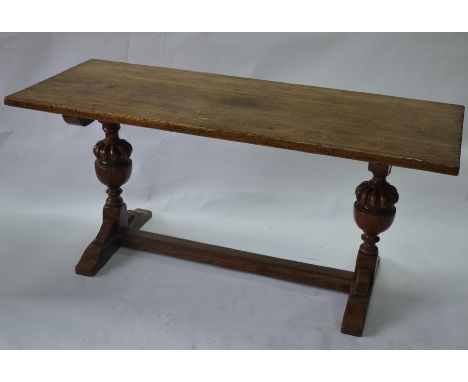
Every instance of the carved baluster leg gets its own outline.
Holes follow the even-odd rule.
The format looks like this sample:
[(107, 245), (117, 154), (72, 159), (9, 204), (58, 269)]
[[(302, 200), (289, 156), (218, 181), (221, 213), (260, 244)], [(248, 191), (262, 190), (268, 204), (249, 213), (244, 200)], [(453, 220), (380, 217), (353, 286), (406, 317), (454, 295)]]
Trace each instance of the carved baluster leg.
[(386, 181), (386, 177), (390, 174), (391, 166), (377, 163), (369, 163), (369, 169), (373, 174), (373, 178), (360, 184), (356, 190), (356, 201), (354, 205), (354, 218), (356, 223), (363, 232), (362, 238), (363, 242), (360, 246), (357, 257), (353, 282), (350, 289), (348, 300), (342, 323), (341, 331), (346, 334), (361, 336), (362, 334), (378, 263), (378, 249), (376, 244), (380, 240), (378, 235), (386, 230), (392, 225), (396, 211), (395, 205), (399, 197), (396, 188)]
[(101, 123), (106, 138), (96, 144), (93, 151), (96, 157), (95, 166), (96, 175), (101, 182), (107, 186), (107, 198), (103, 210), (103, 223), (95, 240), (87, 247), (75, 269), (77, 274), (88, 276), (94, 276), (110, 258), (120, 246), (118, 234), (121, 227), (126, 227), (130, 225), (134, 228), (140, 228), (151, 216), (151, 212), (143, 210), (127, 211), (126, 205), (121, 196), (122, 191), (121, 187), (130, 177), (132, 170), (132, 162), (130, 158), (132, 147), (128, 142), (120, 138), (118, 133), (120, 128), (120, 124), (110, 123)]

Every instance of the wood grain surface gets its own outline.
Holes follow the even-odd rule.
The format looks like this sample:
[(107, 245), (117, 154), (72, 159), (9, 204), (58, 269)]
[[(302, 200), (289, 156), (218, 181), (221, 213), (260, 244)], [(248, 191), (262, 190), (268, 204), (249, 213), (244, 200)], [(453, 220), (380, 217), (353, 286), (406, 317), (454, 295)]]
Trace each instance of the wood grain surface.
[(19, 92), (6, 96), (4, 102), (8, 105), (62, 114), (66, 116), (126, 124), (223, 139), (386, 164), (455, 175), (459, 173), (464, 106), (299, 85), (123, 63), (93, 59)]
[(230, 269), (247, 272), (303, 284), (316, 286), (342, 292), (348, 293), (353, 280), (353, 272), (299, 262), (257, 254), (239, 250), (158, 234), (132, 228), (122, 227), (118, 238), (122, 246), (131, 248), (203, 263)]

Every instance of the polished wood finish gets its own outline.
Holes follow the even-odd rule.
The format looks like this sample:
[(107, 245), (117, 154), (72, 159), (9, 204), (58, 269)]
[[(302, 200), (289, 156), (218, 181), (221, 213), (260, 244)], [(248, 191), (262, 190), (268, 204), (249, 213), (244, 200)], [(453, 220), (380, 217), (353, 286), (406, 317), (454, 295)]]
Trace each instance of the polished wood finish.
[(99, 60), (89, 60), (51, 78), (5, 98), (4, 104), (62, 114), (72, 117), (133, 125), (327, 155), (456, 175), (459, 169), (464, 106), (454, 105), (379, 95), (290, 84)]
[(95, 164), (96, 177), (107, 187), (107, 198), (103, 210), (103, 222), (95, 240), (89, 244), (75, 268), (76, 273), (85, 276), (94, 276), (121, 246), (118, 237), (120, 228), (131, 225), (136, 228), (141, 227), (151, 216), (151, 212), (142, 210), (128, 214), (126, 205), (121, 196), (122, 191), (121, 187), (129, 179), (132, 169), (132, 162), (130, 158), (132, 147), (127, 141), (120, 139), (119, 134), (120, 125), (112, 123), (103, 123), (102, 127), (106, 137), (95, 145), (93, 151), (96, 157)]
[(95, 168), (98, 179), (106, 186), (108, 195), (103, 211), (103, 222), (96, 238), (86, 249), (75, 269), (76, 273), (85, 276), (94, 276), (107, 262), (114, 253), (122, 246), (163, 254), (231, 269), (238, 270), (289, 281), (331, 289), (342, 292), (348, 293), (353, 277), (353, 272), (346, 271), (256, 254), (247, 252), (138, 230), (151, 216), (151, 212), (144, 210), (127, 211), (126, 205), (121, 196), (122, 191), (121, 186), (127, 182), (131, 175), (132, 163), (130, 156), (132, 152), (132, 145), (119, 137), (120, 124), (111, 123), (101, 123), (106, 138), (97, 143), (93, 150), (96, 157)]
[(398, 202), (399, 196), (396, 188), (387, 182), (386, 177), (390, 174), (391, 166), (375, 163), (369, 163), (369, 169), (373, 174), (373, 178), (360, 184), (356, 190), (356, 201), (354, 205), (354, 218), (356, 223), (363, 232), (362, 238), (363, 242), (360, 246), (357, 256), (353, 280), (350, 290), (347, 304), (342, 323), (341, 332), (361, 337), (363, 330), (367, 311), (371, 295), (378, 264), (378, 248), (376, 244), (380, 240), (378, 235), (388, 229), (393, 223), (396, 212), (395, 204)]
[[(76, 274), (94, 276), (121, 246), (158, 253), (193, 261), (348, 293), (348, 298), (340, 331), (355, 336), (362, 335), (378, 264), (378, 249), (379, 235), (390, 227), (395, 217), (398, 192), (386, 179), (393, 165), (455, 175), (459, 170), (464, 107), (460, 106), (377, 95), (217, 75), (96, 60), (90, 60), (49, 79), (5, 98), (4, 104), (62, 114), (67, 123), (86, 127), (95, 120), (101, 121), (105, 137), (94, 146), (96, 176), (107, 188), (107, 197), (103, 210), (103, 221), (97, 237), (86, 249), (76, 267)], [(354, 208), (354, 221), (363, 232), (354, 272), (307, 264), (143, 231), (139, 230), (151, 217), (151, 211), (138, 209), (129, 212), (121, 196), (123, 184), (127, 183), (132, 171), (132, 145), (119, 137), (120, 122), (152, 128), (367, 161), (373, 178), (357, 186)]]
[(203, 263), (230, 269), (257, 274), (278, 279), (330, 289), (341, 292), (348, 293), (353, 277), (353, 272), (309, 264), (242, 251), (209, 244), (202, 243), (169, 236), (142, 231), (134, 228), (122, 228), (119, 236), (121, 245), (131, 248)]
[[(119, 236), (121, 227), (117, 222), (110, 220), (104, 220), (97, 236), (88, 246), (84, 252), (75, 268), (75, 273), (84, 276), (95, 276), (98, 271), (104, 266), (111, 257), (122, 245)], [(151, 211), (140, 209), (127, 211), (127, 220), (129, 228), (140, 229), (152, 216)]]

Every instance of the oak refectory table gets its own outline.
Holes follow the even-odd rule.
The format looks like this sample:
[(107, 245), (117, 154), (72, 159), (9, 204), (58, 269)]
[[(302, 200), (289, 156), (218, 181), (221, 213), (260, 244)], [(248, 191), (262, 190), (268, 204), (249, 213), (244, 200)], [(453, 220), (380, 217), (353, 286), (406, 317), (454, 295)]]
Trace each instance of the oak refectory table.
[[(457, 176), (459, 170), (464, 106), (299, 85), (92, 59), (5, 98), (6, 105), (62, 114), (66, 123), (87, 126), (95, 120), (101, 122), (105, 137), (94, 146), (95, 168), (98, 179), (107, 186), (107, 197), (103, 210), (103, 222), (96, 239), (88, 245), (76, 267), (76, 274), (94, 276), (121, 246), (173, 256), (228, 268), (325, 288), (347, 293), (348, 297), (341, 328), (342, 333), (361, 336), (377, 268), (379, 235), (390, 227), (394, 219), (399, 196), (396, 188), (386, 181), (392, 166), (397, 166)], [(132, 169), (132, 145), (119, 137), (120, 123), (156, 129), (365, 161), (373, 175), (372, 179), (360, 183), (355, 191), (354, 220), (363, 232), (354, 271), (341, 270), (277, 258), (146, 232), (140, 229), (151, 217), (151, 211), (138, 209), (128, 211), (121, 195), (121, 187), (129, 179)]]

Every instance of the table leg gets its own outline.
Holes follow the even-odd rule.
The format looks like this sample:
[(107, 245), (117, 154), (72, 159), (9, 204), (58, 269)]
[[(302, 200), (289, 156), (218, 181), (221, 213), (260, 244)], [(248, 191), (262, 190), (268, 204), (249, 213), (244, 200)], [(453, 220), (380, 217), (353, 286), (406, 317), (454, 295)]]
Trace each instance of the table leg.
[(103, 222), (96, 238), (86, 249), (75, 268), (77, 274), (88, 276), (94, 276), (120, 247), (119, 231), (123, 227), (140, 228), (145, 222), (151, 218), (151, 212), (144, 210), (127, 211), (127, 207), (121, 196), (122, 191), (120, 187), (129, 180), (132, 170), (132, 162), (130, 158), (132, 147), (128, 142), (120, 138), (118, 133), (120, 128), (120, 124), (103, 122), (102, 127), (106, 137), (96, 144), (93, 151), (96, 157), (95, 166), (96, 175), (101, 182), (107, 186), (107, 198), (103, 210)]
[[(107, 188), (107, 198), (103, 210), (103, 222), (96, 238), (85, 250), (75, 269), (77, 274), (93, 277), (122, 245), (147, 250), (166, 253), (185, 258), (194, 251), (194, 255), (189, 257), (199, 261), (212, 263), (230, 268), (237, 268), (238, 258), (248, 263), (246, 268), (242, 266), (242, 270), (276, 277), (269, 271), (278, 260), (272, 260), (268, 257), (195, 242), (143, 232), (134, 231), (144, 225), (151, 217), (151, 211), (138, 209), (129, 212), (121, 196), (122, 191), (120, 187), (129, 180), (132, 169), (132, 162), (130, 158), (132, 146), (118, 135), (120, 124), (103, 122), (102, 126), (106, 137), (94, 146), (96, 176)], [(386, 177), (390, 174), (391, 166), (377, 163), (369, 163), (369, 169), (373, 174), (373, 178), (360, 184), (356, 190), (356, 201), (354, 205), (354, 219), (363, 232), (363, 241), (359, 249), (354, 273), (331, 269), (324, 269), (310, 265), (308, 271), (311, 284), (329, 287), (333, 284), (323, 284), (323, 275), (330, 275), (337, 279), (339, 271), (346, 280), (348, 272), (349, 296), (342, 323), (341, 332), (361, 337), (378, 263), (378, 249), (376, 245), (380, 240), (378, 235), (388, 229), (393, 222), (396, 211), (395, 205), (399, 197), (396, 188), (386, 181)], [(80, 119), (73, 119), (66, 122), (83, 125), (89, 123)], [(297, 270), (293, 269), (287, 279), (297, 280)], [(210, 254), (206, 259), (200, 255), (199, 251)], [(265, 269), (254, 264), (257, 262), (265, 263)], [(218, 252), (225, 257), (212, 257)], [(235, 258), (236, 262), (231, 261), (231, 257)], [(285, 264), (290, 267), (294, 265)]]
[(342, 333), (358, 336), (362, 336), (368, 306), (370, 299), (378, 262), (378, 248), (376, 244), (380, 240), (378, 235), (388, 229), (393, 222), (396, 211), (395, 205), (398, 201), (399, 196), (396, 188), (386, 181), (386, 177), (390, 174), (391, 166), (377, 163), (369, 163), (369, 169), (373, 174), (373, 178), (360, 184), (356, 190), (356, 201), (354, 205), (354, 218), (356, 223), (364, 233), (361, 237), (363, 242), (360, 246), (357, 256), (355, 270), (343, 319), (341, 329)]

